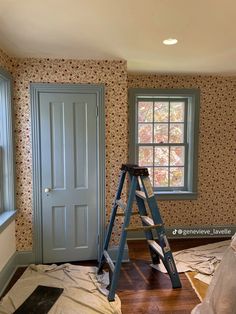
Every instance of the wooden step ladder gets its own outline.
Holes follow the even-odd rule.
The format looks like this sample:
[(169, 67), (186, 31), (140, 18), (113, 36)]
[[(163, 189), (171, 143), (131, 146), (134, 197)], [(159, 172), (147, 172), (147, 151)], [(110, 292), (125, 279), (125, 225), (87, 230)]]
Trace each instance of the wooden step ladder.
[[(115, 296), (115, 292), (118, 282), (125, 245), (128, 231), (136, 231), (143, 230), (148, 243), (151, 257), (153, 264), (159, 264), (161, 259), (170, 277), (173, 288), (181, 288), (181, 284), (170, 247), (166, 236), (164, 226), (150, 180), (149, 176), (148, 169), (144, 167), (140, 167), (136, 165), (122, 164), (118, 188), (113, 205), (110, 221), (108, 226), (103, 249), (98, 268), (98, 274), (102, 273), (104, 265), (107, 261), (111, 271), (108, 299), (110, 301), (114, 301)], [(113, 262), (108, 253), (108, 248), (116, 216), (124, 216), (124, 219), (117, 257), (115, 264)], [(129, 175), (131, 181), (129, 191), (127, 205), (121, 199), (122, 188), (127, 174)], [(131, 215), (139, 215), (143, 226), (137, 227), (129, 227)], [(135, 199), (137, 203), (138, 211), (132, 211), (132, 206)], [(157, 240), (154, 239), (153, 231), (156, 230), (157, 236)], [(123, 209), (122, 213), (118, 212), (118, 208)], [(148, 216), (147, 206), (149, 208), (150, 216)]]

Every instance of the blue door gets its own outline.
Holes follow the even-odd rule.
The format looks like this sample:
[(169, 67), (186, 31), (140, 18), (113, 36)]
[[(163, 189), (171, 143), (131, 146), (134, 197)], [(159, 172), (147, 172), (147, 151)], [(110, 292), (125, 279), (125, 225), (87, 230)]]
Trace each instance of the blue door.
[(43, 263), (98, 259), (98, 235), (99, 231), (98, 224), (98, 197), (97, 193), (98, 189), (97, 184), (98, 169), (97, 142), (97, 101), (96, 94), (82, 93), (75, 93), (45, 92), (39, 94), (39, 115), (40, 131), (42, 199), (42, 231)]

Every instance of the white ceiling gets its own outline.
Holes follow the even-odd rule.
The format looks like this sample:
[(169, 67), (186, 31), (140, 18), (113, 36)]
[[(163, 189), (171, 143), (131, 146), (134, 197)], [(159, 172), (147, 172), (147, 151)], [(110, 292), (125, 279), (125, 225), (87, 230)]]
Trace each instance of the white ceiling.
[[(236, 0), (36, 0), (0, 0), (0, 47), (12, 56), (23, 57), (41, 57), (91, 59), (127, 59), (129, 72), (182, 73), (218, 73), (236, 75)], [(178, 44), (174, 46), (163, 46), (162, 40), (170, 37), (178, 39)]]

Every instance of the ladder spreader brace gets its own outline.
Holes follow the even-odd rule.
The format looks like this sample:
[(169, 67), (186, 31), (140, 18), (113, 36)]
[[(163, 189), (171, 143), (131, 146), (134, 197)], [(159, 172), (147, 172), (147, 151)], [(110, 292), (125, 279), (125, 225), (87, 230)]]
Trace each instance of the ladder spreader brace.
[[(150, 180), (148, 170), (146, 167), (139, 167), (138, 165), (122, 164), (118, 187), (116, 194), (104, 243), (103, 252), (100, 259), (98, 269), (98, 274), (102, 273), (104, 265), (107, 262), (112, 273), (110, 277), (108, 300), (113, 302), (115, 298), (115, 292), (118, 282), (125, 245), (128, 231), (134, 231), (143, 230), (148, 244), (151, 257), (153, 264), (159, 264), (161, 259), (170, 277), (173, 288), (181, 288), (181, 284), (173, 257), (165, 232), (165, 230)], [(117, 214), (118, 206), (124, 210), (122, 214), (124, 218), (117, 256), (115, 265), (107, 252), (116, 216), (121, 216), (121, 212)], [(127, 172), (131, 180), (129, 191), (127, 205), (120, 199), (125, 179)], [(131, 215), (135, 215), (137, 214), (140, 216), (142, 224), (140, 227), (129, 227)], [(138, 207), (138, 212), (132, 212), (132, 206), (135, 199)], [(154, 240), (154, 238), (152, 230), (156, 230), (157, 236), (157, 240)], [(146, 203), (148, 206), (151, 218), (148, 215)]]

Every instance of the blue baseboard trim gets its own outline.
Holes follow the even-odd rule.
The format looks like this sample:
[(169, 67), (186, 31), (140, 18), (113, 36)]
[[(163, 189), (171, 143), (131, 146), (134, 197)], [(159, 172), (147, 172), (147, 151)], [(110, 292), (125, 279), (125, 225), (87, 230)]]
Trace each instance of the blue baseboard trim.
[[(117, 257), (119, 247), (117, 246), (113, 246), (108, 249), (108, 253), (111, 259), (115, 262)], [(128, 262), (130, 261), (129, 256), (129, 252), (127, 244), (124, 249), (123, 259), (122, 262)]]
[(16, 262), (17, 266), (27, 266), (27, 265), (35, 263), (35, 257), (32, 251), (20, 251), (22, 252), (17, 251), (16, 254)]
[(7, 263), (3, 268), (0, 273), (0, 296), (1, 296), (9, 283), (11, 279), (14, 274), (17, 267), (16, 262), (16, 251), (11, 257)]
[(17, 268), (21, 266), (27, 266), (30, 264), (34, 263), (35, 261), (34, 255), (32, 251), (24, 251), (20, 252), (16, 251), (11, 257), (0, 273), (0, 298), (9, 283)]

